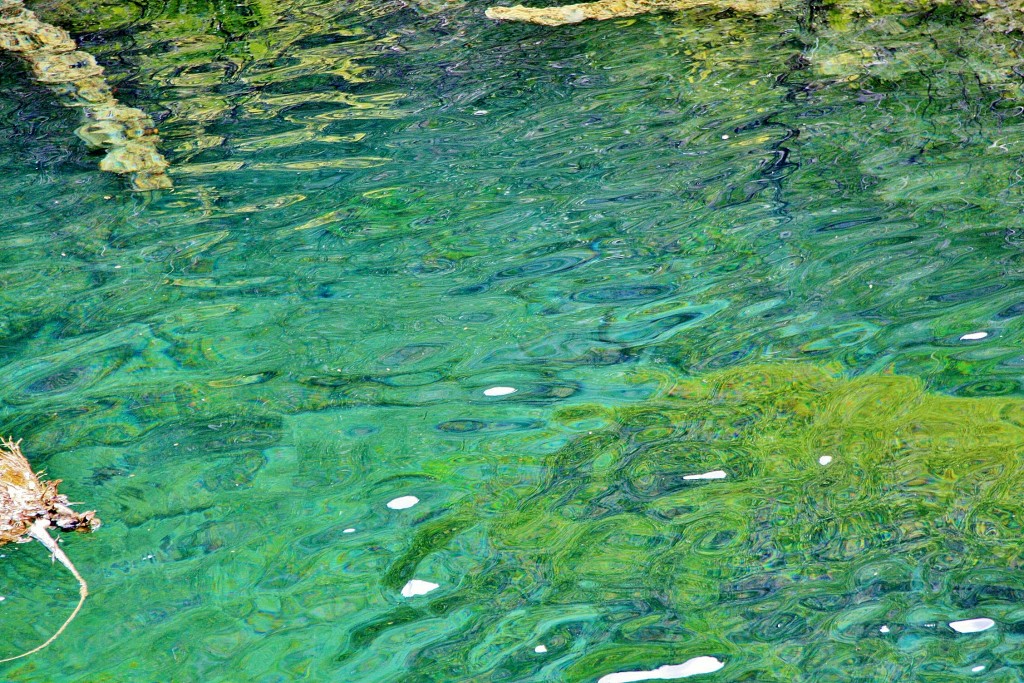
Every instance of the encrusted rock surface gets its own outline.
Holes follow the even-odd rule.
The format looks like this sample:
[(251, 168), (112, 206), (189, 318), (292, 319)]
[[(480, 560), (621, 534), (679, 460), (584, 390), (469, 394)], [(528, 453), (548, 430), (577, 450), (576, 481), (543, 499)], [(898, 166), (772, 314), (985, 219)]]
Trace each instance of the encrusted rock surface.
[(87, 122), (75, 132), (93, 149), (107, 151), (99, 166), (102, 170), (126, 175), (130, 186), (136, 190), (170, 189), (173, 185), (166, 171), (168, 163), (157, 148), (158, 139), (152, 118), (140, 110), (122, 105), (114, 97), (111, 89), (103, 79), (103, 69), (90, 54), (77, 49), (76, 43), (65, 30), (41, 21), (18, 0), (0, 0), (0, 50), (10, 51), (27, 63), (36, 79), (56, 91), (67, 105), (81, 108)]
[[(702, 7), (707, 7), (759, 14), (770, 14), (785, 7), (783, 0), (597, 0), (592, 2), (542, 8), (532, 8), (520, 5), (509, 7), (492, 7), (485, 11), (488, 18), (499, 20), (525, 22), (551, 26), (578, 23), (588, 20), (603, 20), (635, 16), (648, 13), (678, 11)], [(1024, 29), (1024, 5), (1018, 0), (909, 0), (841, 0), (829, 4), (832, 8), (845, 13), (869, 16), (902, 12), (924, 11), (944, 5), (957, 5), (970, 12), (981, 16), (996, 30), (1011, 31)]]

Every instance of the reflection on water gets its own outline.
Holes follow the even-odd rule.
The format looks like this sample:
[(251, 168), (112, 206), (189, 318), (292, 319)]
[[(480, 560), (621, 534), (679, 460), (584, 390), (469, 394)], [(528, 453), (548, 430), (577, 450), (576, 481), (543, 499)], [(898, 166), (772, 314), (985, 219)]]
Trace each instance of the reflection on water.
[(103, 69), (90, 54), (76, 49), (76, 43), (64, 29), (41, 21), (18, 0), (1, 0), (0, 5), (0, 49), (16, 54), (29, 67), (37, 80), (48, 85), (69, 106), (79, 108), (85, 122), (74, 131), (93, 150), (106, 152), (100, 163), (101, 170), (127, 175), (131, 189), (143, 191), (169, 189), (173, 186), (166, 172), (167, 163), (156, 147), (158, 141), (152, 119), (138, 109), (123, 106), (113, 97), (112, 90), (103, 77)]
[[(51, 21), (57, 12), (118, 85), (118, 100), (153, 114), (175, 171), (174, 193), (127, 194), (66, 137), (76, 118), (14, 68), (0, 68), (0, 216), (0, 405), (5, 433), (16, 434), (73, 499), (90, 500), (107, 524), (96, 535), (66, 541), (96, 594), (69, 633), (43, 656), (10, 664), (3, 677), (20, 681), (189, 680), (576, 681), (665, 679), (790, 681), (1015, 680), (1020, 667), (1019, 502), (1024, 416), (1020, 385), (1022, 318), (1019, 42), (949, 11), (812, 27), (788, 13), (764, 18), (708, 11), (552, 28), (489, 22), (483, 2), (92, 3), (48, 0), (35, 8)], [(37, 643), (75, 596), (40, 555), (15, 546), (0, 565), (0, 612), (11, 653)]]

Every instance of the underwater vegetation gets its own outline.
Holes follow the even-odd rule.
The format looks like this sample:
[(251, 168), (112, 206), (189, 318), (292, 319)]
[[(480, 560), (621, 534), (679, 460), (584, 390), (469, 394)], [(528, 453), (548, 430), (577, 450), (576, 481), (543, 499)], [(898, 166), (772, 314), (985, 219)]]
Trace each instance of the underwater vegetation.
[[(467, 629), (491, 639), (439, 645), (416, 661), (417, 681), (431, 680), (462, 646), (477, 653), (543, 644), (549, 652), (578, 654), (565, 680), (586, 681), (623, 669), (657, 667), (707, 655), (725, 661), (725, 680), (786, 681), (905, 680), (923, 659), (944, 680), (960, 680), (954, 672), (975, 662), (972, 652), (993, 645), (986, 635), (957, 636), (958, 620), (987, 619), (1020, 641), (1024, 510), (1024, 399), (956, 398), (927, 392), (916, 378), (886, 375), (847, 378), (826, 368), (799, 364), (745, 366), (696, 378), (639, 373), (637, 381), (660, 381), (662, 397), (619, 408), (584, 404), (557, 409), (554, 419), (579, 434), (534, 469), (532, 479), (498, 478), (470, 503), (419, 527), (407, 553), (393, 564), (383, 583), (395, 589), (412, 578), (431, 580), (425, 558), (448, 552), (468, 529), (482, 527), (492, 564), (420, 610), (440, 616), (486, 599), (494, 602)], [(988, 668), (1016, 663), (1019, 650), (998, 649)], [(447, 670), (461, 680), (476, 680), (469, 670)], [(395, 613), (381, 622), (405, 623), (412, 617)]]

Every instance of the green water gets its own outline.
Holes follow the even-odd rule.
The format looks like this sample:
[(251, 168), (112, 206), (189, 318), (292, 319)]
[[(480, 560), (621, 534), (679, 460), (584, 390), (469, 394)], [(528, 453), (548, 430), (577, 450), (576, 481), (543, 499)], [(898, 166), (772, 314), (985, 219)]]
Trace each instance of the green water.
[[(67, 24), (106, 68), (122, 102), (155, 115), (177, 191), (132, 195), (71, 137), (79, 117), (0, 55), (0, 424), (72, 498), (97, 511), (105, 526), (64, 543), (93, 589), (83, 613), (49, 650), (0, 668), (5, 681), (596, 681), (603, 675), (715, 656), (725, 667), (693, 681), (1024, 681), (1024, 501), (1024, 324), (1024, 121), (1018, 36), (993, 34), (950, 12), (810, 31), (803, 17), (697, 13), (554, 28), (489, 23), (477, 1), (429, 12), (395, 2), (286, 0), (163, 6), (79, 3), (94, 12), (40, 5), (43, 17)], [(76, 587), (37, 547), (4, 546), (0, 574), (3, 656), (38, 645), (74, 606)], [(980, 633), (956, 634), (949, 622), (986, 617), (996, 625)], [(426, 595), (401, 595), (412, 579), (439, 585)], [(408, 495), (420, 502), (396, 511), (385, 504)], [(685, 478), (721, 470), (725, 479)]]

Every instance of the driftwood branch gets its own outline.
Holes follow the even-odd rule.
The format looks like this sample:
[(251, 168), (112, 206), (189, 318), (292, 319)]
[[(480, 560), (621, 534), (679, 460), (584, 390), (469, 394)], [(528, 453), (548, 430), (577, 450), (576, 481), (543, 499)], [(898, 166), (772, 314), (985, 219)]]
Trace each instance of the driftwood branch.
[(40, 645), (26, 652), (0, 660), (0, 664), (36, 653), (51, 644), (67, 627), (80, 611), (88, 594), (87, 583), (48, 531), (52, 528), (65, 531), (91, 531), (99, 526), (100, 522), (93, 511), (79, 513), (71, 509), (68, 499), (57, 490), (60, 481), (41, 481), (21, 452), (19, 443), (0, 438), (0, 545), (11, 542), (28, 542), (34, 539), (42, 544), (50, 551), (52, 558), (61, 562), (72, 574), (79, 583), (79, 601), (72, 613), (52, 636)]

